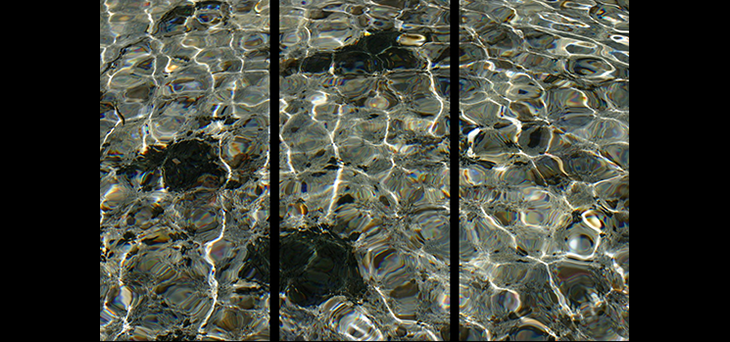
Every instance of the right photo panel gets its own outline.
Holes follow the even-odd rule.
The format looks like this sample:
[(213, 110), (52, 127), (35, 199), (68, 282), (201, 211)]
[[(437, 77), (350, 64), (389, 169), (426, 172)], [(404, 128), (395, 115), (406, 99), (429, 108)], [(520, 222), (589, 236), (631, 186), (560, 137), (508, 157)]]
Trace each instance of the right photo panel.
[(629, 336), (629, 0), (540, 1), (536, 0), (461, 0), (460, 5), (459, 58), (459, 156), (460, 160), (459, 181), (459, 267), (459, 340), (627, 340)]

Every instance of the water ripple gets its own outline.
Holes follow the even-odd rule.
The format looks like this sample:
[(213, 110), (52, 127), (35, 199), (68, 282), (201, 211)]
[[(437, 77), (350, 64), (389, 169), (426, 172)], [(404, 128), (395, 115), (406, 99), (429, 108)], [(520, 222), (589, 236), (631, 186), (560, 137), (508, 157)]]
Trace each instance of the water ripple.
[(556, 339), (609, 340), (628, 339), (628, 279), (622, 265), (628, 260), (629, 160), (628, 84), (629, 28), (628, 1), (499, 1), (468, 0), (460, 2), (462, 19), (460, 47), (460, 116), (465, 123), (461, 139), (462, 152), (460, 194), (461, 222), (460, 227), (461, 283), (461, 339), (533, 340)]

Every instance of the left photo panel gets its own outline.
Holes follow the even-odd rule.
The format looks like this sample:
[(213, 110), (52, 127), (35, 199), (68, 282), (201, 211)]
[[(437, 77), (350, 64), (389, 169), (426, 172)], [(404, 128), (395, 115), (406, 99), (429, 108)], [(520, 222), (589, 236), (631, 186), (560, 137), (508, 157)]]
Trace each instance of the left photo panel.
[(174, 1), (100, 0), (100, 340), (270, 340), (270, 304), (271, 300), (270, 247), (270, 16), (269, 1)]

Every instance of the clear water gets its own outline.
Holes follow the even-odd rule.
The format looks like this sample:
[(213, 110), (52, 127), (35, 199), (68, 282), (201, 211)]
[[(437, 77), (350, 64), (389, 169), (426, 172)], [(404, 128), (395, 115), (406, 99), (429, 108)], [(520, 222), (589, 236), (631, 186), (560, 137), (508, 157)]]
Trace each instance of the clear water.
[[(347, 253), (354, 255), (355, 262), (347, 266), (318, 246), (312, 251), (289, 251), (290, 243), (283, 244), (283, 252), (311, 260), (306, 265), (282, 259), (281, 314), (283, 340), (438, 340), (449, 334), (450, 285), (449, 182), (450, 119), (449, 102), (449, 3), (445, 1), (281, 1), (280, 108), (280, 156), (282, 236), (288, 241), (308, 237), (303, 232), (325, 232), (328, 243), (347, 246)], [(356, 280), (336, 281), (347, 277), (333, 272), (330, 265), (337, 265), (358, 276)]]
[(481, 1), (461, 1), (462, 23), (460, 34), (460, 123), (461, 161), (459, 194), (460, 198), (460, 340), (543, 340), (547, 339), (608, 340), (628, 339), (629, 250), (628, 241), (629, 217), (629, 23), (628, 1)]
[(100, 3), (100, 340), (191, 340), (200, 338), (231, 340), (269, 340), (269, 272), (268, 264), (269, 250), (269, 1), (204, 2), (109, 0)]
[[(100, 0), (100, 340), (157, 339), (269, 340), (277, 325), (281, 340), (447, 340), (450, 335), (463, 340), (621, 340), (629, 338), (629, 3), (623, 0), (484, 0), (459, 2), (461, 21), (451, 22), (454, 0), (282, 0), (270, 8), (269, 1), (172, 1)], [(280, 240), (270, 243), (270, 132), (278, 132), (278, 215)], [(270, 80), (270, 15), (279, 15), (279, 79)], [(459, 255), (459, 327), (452, 327), (450, 270)], [(451, 88), (451, 28), (458, 24), (458, 88)], [(272, 84), (279, 87), (278, 130), (273, 130), (269, 112)], [(450, 226), (452, 196), (459, 196), (458, 228)], [(459, 124), (458, 153), (451, 153), (450, 126)], [(270, 270), (270, 249), (280, 256), (279, 270)], [(452, 89), (458, 89), (458, 113), (451, 113)], [(280, 314), (270, 325), (271, 305), (278, 303)], [(451, 238), (458, 239), (459, 250), (450, 249)], [(458, 188), (451, 191), (452, 176), (458, 176)], [(273, 274), (279, 274), (280, 284), (271, 284)], [(459, 170), (449, 167), (458, 155)]]

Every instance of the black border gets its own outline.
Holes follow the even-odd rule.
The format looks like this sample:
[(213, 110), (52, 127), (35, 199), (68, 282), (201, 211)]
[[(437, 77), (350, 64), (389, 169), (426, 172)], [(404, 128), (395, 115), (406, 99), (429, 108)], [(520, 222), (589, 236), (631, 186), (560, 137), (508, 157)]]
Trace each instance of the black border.
[[(460, 9), (458, 0), (451, 0), (450, 6), (450, 120), (450, 220), (450, 341), (457, 341), (459, 329), (459, 307), (458, 303), (459, 293), (459, 158), (460, 154), (459, 145), (460, 122), (459, 117), (459, 57), (458, 50), (460, 19)], [(453, 6), (455, 1), (457, 6)], [(457, 302), (453, 303), (456, 298)]]
[[(271, 341), (280, 341), (280, 335), (279, 290), (280, 286), (279, 269), (279, 238), (280, 234), (279, 201), (280, 176), (279, 171), (280, 150), (279, 131), (279, 86), (280, 80), (279, 57), (280, 49), (278, 45), (280, 33), (280, 24), (279, 20), (280, 10), (278, 1), (270, 1), (270, 8), (270, 88), (270, 121), (269, 125), (270, 139), (270, 157), (269, 161), (270, 175), (270, 217), (270, 268), (278, 268), (275, 272), (270, 269), (270, 318), (269, 325)], [(273, 56), (277, 56), (277, 68), (273, 67)], [(273, 124), (276, 124), (277, 129), (274, 133)], [(274, 161), (278, 167), (273, 169)], [(277, 19), (272, 19), (275, 14)], [(273, 200), (275, 194), (277, 199)]]

